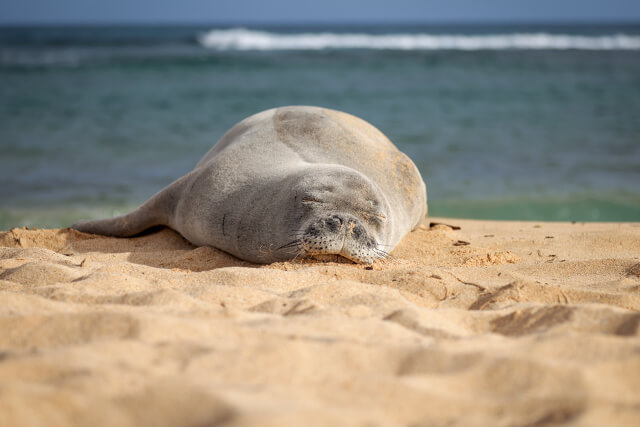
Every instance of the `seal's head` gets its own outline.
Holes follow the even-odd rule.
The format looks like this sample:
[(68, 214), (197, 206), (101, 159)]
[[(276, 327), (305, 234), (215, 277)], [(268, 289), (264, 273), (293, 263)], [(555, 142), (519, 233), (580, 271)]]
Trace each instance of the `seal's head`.
[(388, 204), (383, 194), (371, 180), (355, 170), (340, 166), (333, 165), (312, 168), (299, 177), (293, 191), (298, 214), (292, 222), (298, 226), (291, 240), (278, 249), (300, 256), (317, 258), (323, 255), (338, 255), (358, 263), (370, 264), (388, 255), (383, 249), (389, 234), (388, 220), (389, 214)]

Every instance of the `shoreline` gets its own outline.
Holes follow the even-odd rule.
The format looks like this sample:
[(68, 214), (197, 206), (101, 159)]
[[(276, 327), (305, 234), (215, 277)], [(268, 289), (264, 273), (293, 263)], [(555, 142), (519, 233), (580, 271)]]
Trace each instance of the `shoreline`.
[(366, 425), (518, 425), (560, 423), (575, 425), (638, 425), (640, 410), (640, 223), (580, 223), (471, 220), (427, 217), (425, 225), (405, 237), (387, 260), (367, 266), (335, 262), (296, 261), (261, 266), (244, 262), (214, 248), (194, 247), (170, 229), (126, 239), (93, 236), (66, 229), (14, 229), (0, 233), (0, 425), (201, 425)]

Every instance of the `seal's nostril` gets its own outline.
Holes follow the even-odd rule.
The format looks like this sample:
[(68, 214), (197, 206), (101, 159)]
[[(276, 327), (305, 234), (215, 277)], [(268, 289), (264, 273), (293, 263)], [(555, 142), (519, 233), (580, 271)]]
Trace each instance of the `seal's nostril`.
[(330, 230), (335, 232), (336, 231), (341, 228), (341, 224), (342, 224), (340, 219), (334, 216), (332, 216), (325, 220), (327, 226)]
[(362, 227), (358, 225), (358, 226), (353, 227), (352, 232), (355, 237), (358, 238), (364, 234), (364, 231)]

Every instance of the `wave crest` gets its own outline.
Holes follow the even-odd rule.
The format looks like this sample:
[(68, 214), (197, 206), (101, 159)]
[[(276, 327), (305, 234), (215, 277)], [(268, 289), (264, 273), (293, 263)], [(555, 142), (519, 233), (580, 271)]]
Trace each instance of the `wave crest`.
[(421, 33), (417, 34), (379, 34), (353, 33), (308, 33), (284, 34), (240, 28), (213, 30), (198, 36), (199, 43), (206, 48), (221, 50), (313, 50), (336, 49), (370, 49), (403, 50), (529, 50), (537, 49), (544, 50), (580, 49), (585, 50), (640, 50), (640, 36), (620, 34), (593, 36), (539, 33), (491, 34), (485, 35), (441, 35)]

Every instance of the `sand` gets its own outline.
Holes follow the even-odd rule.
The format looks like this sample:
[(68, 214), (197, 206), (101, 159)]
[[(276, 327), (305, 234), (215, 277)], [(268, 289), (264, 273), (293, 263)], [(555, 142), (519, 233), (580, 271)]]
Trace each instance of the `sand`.
[(406, 237), (388, 260), (369, 267), (337, 262), (296, 261), (256, 267), (215, 249), (193, 246), (169, 229), (131, 239), (104, 238), (71, 231), (17, 229), (0, 233), (0, 426), (396, 426), (446, 426), (640, 425), (640, 224), (496, 222), (433, 218), (429, 220), (455, 226), (427, 224)]

